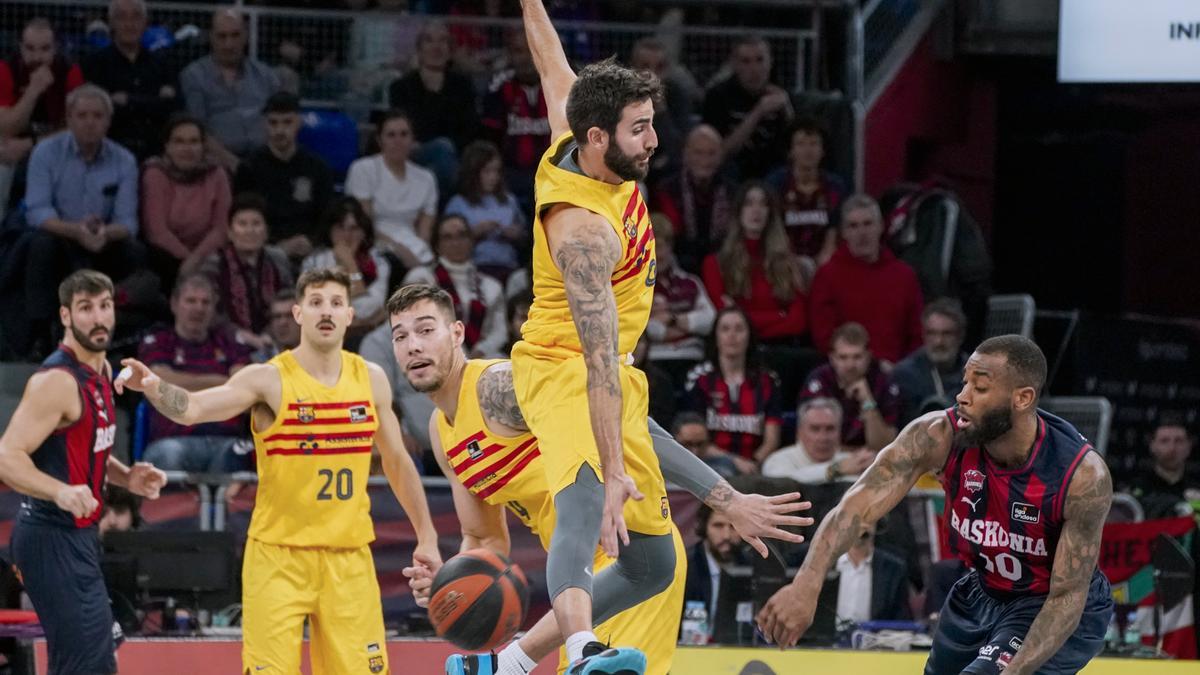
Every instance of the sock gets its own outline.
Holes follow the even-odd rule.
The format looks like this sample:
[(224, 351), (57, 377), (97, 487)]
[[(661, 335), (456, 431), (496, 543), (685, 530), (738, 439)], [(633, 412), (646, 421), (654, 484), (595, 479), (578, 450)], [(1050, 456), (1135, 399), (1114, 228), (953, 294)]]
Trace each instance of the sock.
[(583, 657), (583, 649), (586, 644), (593, 641), (598, 641), (595, 635), (592, 631), (581, 631), (570, 636), (566, 639), (567, 659), (568, 663), (574, 663)]
[(526, 654), (517, 641), (513, 641), (498, 654), (498, 670), (496, 675), (528, 675), (538, 664)]

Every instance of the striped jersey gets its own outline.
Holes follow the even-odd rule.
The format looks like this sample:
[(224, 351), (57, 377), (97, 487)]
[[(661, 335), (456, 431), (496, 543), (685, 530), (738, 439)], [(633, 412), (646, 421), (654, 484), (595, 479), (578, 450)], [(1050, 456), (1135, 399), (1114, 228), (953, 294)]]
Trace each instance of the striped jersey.
[[(1085, 455), (1094, 448), (1069, 422), (1038, 409), (1038, 434), (1026, 461), (1022, 466), (1009, 469), (997, 466), (982, 447), (964, 447), (956, 442), (949, 456), (941, 477), (947, 500), (945, 509), (949, 547), (965, 564), (977, 570), (985, 589), (1001, 597), (1048, 593), (1056, 549), (1063, 523), (1063, 508), (1071, 478)], [(956, 415), (952, 407), (945, 412), (956, 429)]]
[(303, 369), (289, 350), (268, 361), (280, 372), (282, 397), (273, 424), (262, 430), (254, 430), (259, 485), (248, 536), (268, 544), (303, 547), (358, 548), (374, 540), (367, 486), (372, 449), (378, 424), (367, 364), (360, 356), (343, 351), (340, 377), (336, 386), (327, 387)]

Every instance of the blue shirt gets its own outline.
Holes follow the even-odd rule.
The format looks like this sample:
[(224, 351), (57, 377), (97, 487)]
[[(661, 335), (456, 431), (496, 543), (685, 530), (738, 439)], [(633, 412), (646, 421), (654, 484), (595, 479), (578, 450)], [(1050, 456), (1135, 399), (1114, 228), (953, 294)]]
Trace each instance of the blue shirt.
[(94, 216), (106, 224), (117, 224), (125, 227), (133, 237), (138, 231), (138, 167), (133, 155), (117, 143), (105, 138), (97, 155), (89, 163), (81, 156), (73, 134), (68, 131), (44, 139), (35, 146), (29, 161), (25, 202), (27, 224), (35, 228), (54, 218), (66, 221), (83, 221)]
[(180, 74), (180, 84), (188, 112), (205, 123), (208, 133), (214, 136), (230, 151), (238, 155), (244, 155), (265, 144), (267, 135), (265, 119), (262, 110), (268, 98), (281, 88), (279, 79), (274, 70), (255, 59), (246, 56), (237, 80), (231, 84), (226, 82), (219, 67), (211, 56), (204, 56), (189, 64)]

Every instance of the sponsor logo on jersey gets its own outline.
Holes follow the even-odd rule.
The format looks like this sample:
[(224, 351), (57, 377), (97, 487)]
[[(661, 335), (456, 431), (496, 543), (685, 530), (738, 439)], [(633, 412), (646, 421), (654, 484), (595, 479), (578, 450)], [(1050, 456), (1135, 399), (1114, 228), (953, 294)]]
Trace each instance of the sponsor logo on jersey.
[(964, 494), (960, 499), (961, 502), (966, 503), (970, 505), (973, 511), (977, 510), (979, 502), (983, 499), (979, 497), (974, 500), (969, 500)]
[(999, 646), (989, 644), (979, 649), (978, 658), (990, 659), (1000, 648)]
[(656, 282), (656, 260), (651, 260), (648, 267), (648, 271), (645, 283), (646, 286), (654, 286)]
[(1031, 504), (1019, 502), (1013, 502), (1011, 509), (1011, 516), (1012, 520), (1024, 523), (1035, 524), (1039, 522), (1040, 518), (1040, 512), (1039, 508)]
[(978, 492), (983, 489), (983, 484), (986, 477), (983, 473), (975, 469), (970, 469), (963, 473), (963, 485), (966, 490), (973, 494)]
[(358, 423), (365, 422), (368, 417), (366, 406), (359, 405), (361, 406), (354, 406), (349, 408), (349, 417), (351, 423)]
[(367, 644), (366, 649), (368, 653), (375, 653), (380, 651), (380, 646), (378, 642), (372, 642)]
[(1008, 532), (1000, 521), (986, 519), (961, 518), (956, 510), (950, 512), (950, 527), (964, 539), (977, 545), (988, 548), (1007, 548), (1016, 553), (1047, 556), (1048, 552), (1044, 538), (1034, 538), (1027, 536)]
[(98, 453), (109, 449), (114, 445), (116, 425), (109, 425), (97, 429), (95, 433), (95, 440), (93, 448), (93, 453)]
[(312, 423), (316, 419), (314, 406), (298, 406), (297, 417), (300, 422), (305, 424)]
[(668, 497), (663, 496), (660, 501), (660, 507), (661, 515), (664, 519), (669, 518), (670, 510)]
[(470, 460), (477, 460), (483, 457), (483, 452), (478, 442), (479, 441), (472, 440), (466, 447)]

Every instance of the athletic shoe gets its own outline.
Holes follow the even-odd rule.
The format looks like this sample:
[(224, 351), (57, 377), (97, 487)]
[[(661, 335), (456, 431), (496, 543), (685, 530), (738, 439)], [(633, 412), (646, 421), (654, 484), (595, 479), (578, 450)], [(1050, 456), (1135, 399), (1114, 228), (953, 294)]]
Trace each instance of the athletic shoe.
[(498, 658), (493, 652), (489, 654), (463, 655), (455, 654), (448, 657), (445, 665), (446, 675), (495, 675), (499, 669)]
[(566, 671), (566, 675), (644, 675), (646, 667), (646, 657), (640, 650), (632, 648), (611, 648), (601, 643), (593, 641), (588, 643), (583, 650), (583, 658), (572, 664)]

